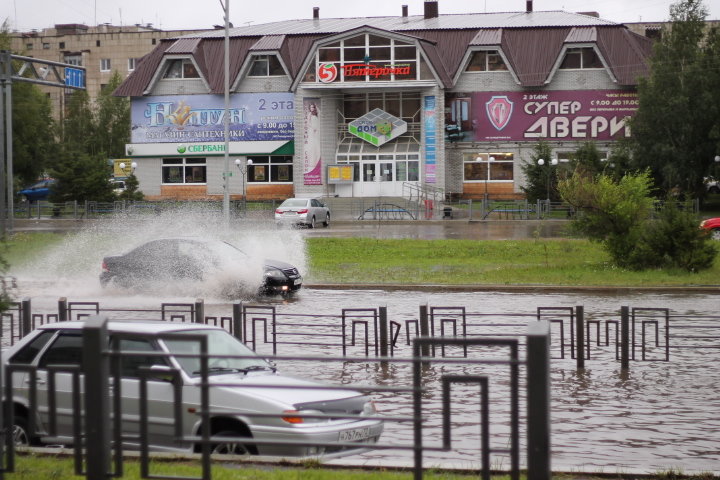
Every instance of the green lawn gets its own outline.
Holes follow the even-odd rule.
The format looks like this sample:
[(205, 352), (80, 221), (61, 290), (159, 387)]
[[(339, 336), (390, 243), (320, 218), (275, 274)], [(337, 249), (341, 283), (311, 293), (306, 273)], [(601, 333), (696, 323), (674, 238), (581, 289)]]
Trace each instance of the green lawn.
[(608, 255), (598, 245), (582, 239), (537, 239), (500, 241), (388, 239), (354, 238), (308, 238), (307, 245), (310, 269), (306, 276), (309, 283), (432, 284), (450, 285), (467, 284), (533, 285), (652, 286), (720, 285), (720, 255), (716, 260), (712, 269), (698, 273), (690, 273), (683, 271), (654, 270), (635, 272), (617, 268), (610, 264)]

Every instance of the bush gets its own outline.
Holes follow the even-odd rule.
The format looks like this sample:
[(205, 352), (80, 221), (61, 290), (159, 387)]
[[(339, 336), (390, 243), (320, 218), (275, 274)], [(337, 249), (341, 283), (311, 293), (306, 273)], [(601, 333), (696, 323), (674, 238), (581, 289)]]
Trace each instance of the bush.
[(690, 209), (680, 209), (675, 202), (667, 202), (661, 211), (659, 220), (645, 222), (644, 227), (631, 254), (627, 260), (627, 267), (636, 270), (648, 268), (677, 268), (688, 271), (694, 272), (711, 267), (717, 254), (717, 249), (708, 235), (698, 227), (697, 219)]

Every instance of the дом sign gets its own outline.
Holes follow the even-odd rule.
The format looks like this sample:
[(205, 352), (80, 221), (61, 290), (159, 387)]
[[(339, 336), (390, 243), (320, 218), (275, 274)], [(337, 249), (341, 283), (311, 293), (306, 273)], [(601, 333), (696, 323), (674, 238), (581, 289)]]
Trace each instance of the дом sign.
[(487, 92), (471, 94), (472, 127), (474, 131), (474, 139), (480, 141), (497, 141), (501, 140), (522, 141), (541, 139), (564, 140), (608, 140), (631, 136), (627, 120), (637, 111), (638, 101), (637, 94), (633, 92), (614, 90), (588, 90), (586, 91), (553, 91), (538, 93), (516, 92)]

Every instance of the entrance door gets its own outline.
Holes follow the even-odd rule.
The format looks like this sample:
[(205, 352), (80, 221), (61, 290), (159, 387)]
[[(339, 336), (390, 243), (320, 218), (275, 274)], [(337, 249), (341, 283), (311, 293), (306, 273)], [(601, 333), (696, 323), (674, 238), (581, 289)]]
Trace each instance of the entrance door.
[(394, 162), (388, 161), (380, 161), (376, 160), (370, 161), (365, 160), (360, 165), (361, 170), (360, 181), (356, 183), (356, 191), (361, 196), (371, 197), (374, 196), (394, 196), (401, 195), (402, 186), (401, 182), (397, 182), (395, 178), (395, 166)]

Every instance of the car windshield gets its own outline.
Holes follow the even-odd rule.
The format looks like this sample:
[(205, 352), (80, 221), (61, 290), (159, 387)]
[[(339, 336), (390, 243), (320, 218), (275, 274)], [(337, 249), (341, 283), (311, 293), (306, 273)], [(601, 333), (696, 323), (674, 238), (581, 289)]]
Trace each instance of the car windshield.
[(281, 207), (303, 207), (307, 206), (308, 200), (306, 199), (286, 199), (281, 205)]
[[(207, 337), (208, 352), (209, 356), (208, 364), (209, 374), (235, 373), (246, 373), (250, 371), (265, 370), (275, 370), (270, 364), (261, 358), (230, 334), (223, 330), (210, 330), (199, 329), (174, 333), (172, 339), (165, 338), (163, 342), (170, 353), (183, 356), (175, 358), (182, 368), (190, 376), (200, 376), (201, 362), (199, 357), (200, 351), (200, 342), (193, 339), (182, 339), (183, 336), (191, 335), (196, 336), (200, 335)], [(237, 356), (254, 357), (252, 358), (228, 358)], [(197, 357), (183, 355), (199, 355)]]

